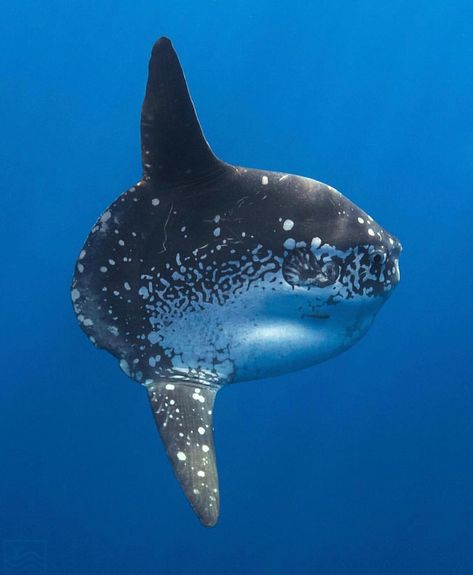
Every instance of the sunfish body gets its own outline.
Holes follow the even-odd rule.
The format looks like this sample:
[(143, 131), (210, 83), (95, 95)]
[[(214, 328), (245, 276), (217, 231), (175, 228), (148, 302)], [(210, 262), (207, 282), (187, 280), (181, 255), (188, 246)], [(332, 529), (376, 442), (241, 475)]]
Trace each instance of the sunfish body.
[(334, 188), (311, 179), (292, 175), (238, 167), (224, 163), (215, 157), (202, 134), (177, 56), (168, 39), (162, 38), (153, 47), (141, 121), (143, 178), (120, 197), (102, 214), (88, 237), (78, 259), (72, 286), (72, 301), (81, 327), (96, 346), (107, 350), (119, 360), (122, 370), (147, 389), (157, 426), (179, 482), (203, 525), (214, 526), (219, 516), (219, 496), (212, 427), (212, 412), (216, 392), (226, 384), (261, 378), (304, 368), (341, 353), (362, 337), (399, 280), (400, 242)]

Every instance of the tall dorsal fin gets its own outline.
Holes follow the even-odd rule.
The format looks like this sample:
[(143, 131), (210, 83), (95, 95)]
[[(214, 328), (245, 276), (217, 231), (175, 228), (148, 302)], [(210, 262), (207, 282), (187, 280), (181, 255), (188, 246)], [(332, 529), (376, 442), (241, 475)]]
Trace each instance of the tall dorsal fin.
[(170, 184), (204, 176), (218, 168), (221, 163), (214, 155), (205, 139), (194, 108), (179, 61), (170, 41), (163, 37), (156, 42), (153, 48), (149, 64), (149, 72), (145, 97), (142, 108), (141, 123), (142, 158), (144, 178), (160, 183)]
[(178, 480), (186, 496), (203, 525), (210, 527), (216, 524), (219, 514), (219, 501), (218, 482), (212, 424), (213, 405), (218, 388), (214, 386), (187, 382), (173, 382), (159, 381), (147, 388), (153, 413), (161, 438)]

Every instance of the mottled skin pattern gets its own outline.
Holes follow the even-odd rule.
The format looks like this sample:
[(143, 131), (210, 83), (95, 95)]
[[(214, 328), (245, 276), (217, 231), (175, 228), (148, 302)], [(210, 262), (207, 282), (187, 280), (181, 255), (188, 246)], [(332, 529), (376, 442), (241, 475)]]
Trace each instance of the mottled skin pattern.
[[(175, 54), (167, 41), (159, 41), (153, 52), (142, 120), (144, 178), (115, 201), (99, 218), (80, 253), (72, 286), (72, 299), (80, 325), (95, 345), (112, 353), (129, 376), (147, 387), (160, 433), (181, 485), (204, 525), (214, 525), (218, 517), (218, 485), (212, 434), (212, 410), (216, 391), (225, 384), (264, 377), (310, 366), (346, 350), (364, 334), (399, 279), (399, 242), (335, 189), (304, 177), (235, 167), (218, 161), (210, 152), (199, 128)], [(155, 68), (168, 71), (155, 78)], [(187, 119), (180, 127), (180, 117)]]

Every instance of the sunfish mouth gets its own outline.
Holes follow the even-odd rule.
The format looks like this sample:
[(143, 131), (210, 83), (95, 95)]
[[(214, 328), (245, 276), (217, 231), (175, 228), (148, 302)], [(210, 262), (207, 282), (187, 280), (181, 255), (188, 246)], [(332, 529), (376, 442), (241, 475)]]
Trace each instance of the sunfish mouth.
[(316, 313), (306, 313), (308, 314), (304, 314), (300, 317), (304, 318), (308, 318), (320, 320), (327, 320), (330, 318), (330, 314)]

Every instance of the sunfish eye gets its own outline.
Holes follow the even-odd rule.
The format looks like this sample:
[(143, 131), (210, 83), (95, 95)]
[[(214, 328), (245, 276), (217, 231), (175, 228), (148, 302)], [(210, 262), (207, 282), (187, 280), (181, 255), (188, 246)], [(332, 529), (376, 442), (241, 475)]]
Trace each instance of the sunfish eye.
[(325, 287), (331, 285), (337, 281), (339, 274), (339, 267), (334, 261), (323, 262), (319, 262), (310, 250), (304, 248), (293, 250), (287, 254), (283, 262), (282, 270), (284, 279), (292, 286), (307, 287)]
[(378, 264), (381, 263), (382, 259), (382, 258), (381, 254), (377, 253), (373, 255), (373, 261)]
[(387, 255), (385, 251), (379, 248), (375, 248), (369, 254), (370, 259), (371, 263), (375, 265), (375, 266), (379, 266), (385, 263), (386, 259), (387, 259)]

